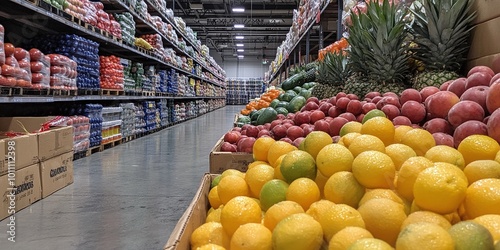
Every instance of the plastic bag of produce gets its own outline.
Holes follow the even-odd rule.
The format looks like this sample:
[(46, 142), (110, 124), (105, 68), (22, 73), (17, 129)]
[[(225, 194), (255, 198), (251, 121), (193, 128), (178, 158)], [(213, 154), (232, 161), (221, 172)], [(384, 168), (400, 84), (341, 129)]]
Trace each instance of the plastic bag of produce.
[(172, 9), (168, 8), (169, 9), (166, 9), (165, 13), (167, 18), (171, 20), (175, 19), (174, 18), (174, 14)]
[(97, 11), (97, 9), (95, 5), (91, 2), (87, 0), (83, 0), (84, 5), (83, 6), (85, 12), (83, 15), (83, 21), (90, 24), (94, 26), (96, 26), (98, 22)]
[(50, 59), (50, 65), (51, 63), (50, 72), (50, 84), (51, 88), (58, 89), (76, 89), (77, 67), (77, 63), (69, 58), (63, 55), (57, 54), (51, 54), (47, 55)]
[(31, 61), (29, 52), (24, 49), (20, 48), (15, 48), (14, 56), (18, 63), (20, 70), (16, 84), (16, 86), (20, 87), (29, 88), (31, 87), (31, 72), (30, 67), (31, 67), (30, 63)]
[(0, 65), (2, 65), (5, 63), (5, 59), (4, 42), (4, 37), (5, 31), (3, 26), (1, 24), (0, 26)]

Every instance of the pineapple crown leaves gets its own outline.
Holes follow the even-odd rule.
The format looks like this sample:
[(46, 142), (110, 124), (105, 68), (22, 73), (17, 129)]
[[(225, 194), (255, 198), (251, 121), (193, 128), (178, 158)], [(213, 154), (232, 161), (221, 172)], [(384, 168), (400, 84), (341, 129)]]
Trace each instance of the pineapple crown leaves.
[(405, 6), (391, 3), (387, 0), (385, 0), (380, 4), (374, 2), (368, 4), (366, 14), (351, 14), (352, 24), (350, 28), (349, 43), (351, 46), (351, 62), (353, 71), (369, 77), (377, 82), (402, 82), (408, 74), (410, 69), (407, 63), (409, 56), (406, 52), (408, 46), (405, 40), (407, 33), (406, 23), (404, 19), (408, 12)]
[(475, 18), (476, 12), (472, 10), (472, 0), (423, 0), (422, 7), (411, 11), (416, 19), (412, 27), (412, 32), (415, 37), (415, 42), (418, 46), (414, 51), (414, 57), (418, 60), (423, 61), (429, 70), (445, 70), (456, 71), (460, 69), (462, 64), (466, 59), (466, 54), (469, 48), (468, 41), (470, 29), (472, 29), (471, 22)]
[(351, 73), (350, 65), (348, 63), (347, 54), (342, 52), (330, 52), (326, 53), (323, 62), (319, 63), (318, 70), (318, 74), (317, 79), (319, 83), (330, 85), (340, 85), (344, 83), (350, 75)]

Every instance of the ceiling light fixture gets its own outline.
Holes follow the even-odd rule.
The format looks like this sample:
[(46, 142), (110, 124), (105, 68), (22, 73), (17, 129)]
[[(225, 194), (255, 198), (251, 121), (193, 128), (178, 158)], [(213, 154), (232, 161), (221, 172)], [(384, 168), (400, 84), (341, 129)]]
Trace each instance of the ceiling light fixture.
[(239, 7), (235, 7), (231, 9), (233, 10), (231, 11), (235, 12), (239, 12), (240, 13), (245, 12), (245, 8)]
[(243, 47), (245, 45), (240, 43), (235, 45), (238, 47)]
[(236, 37), (234, 38), (239, 40), (244, 39), (244, 36), (234, 36)]
[(246, 26), (243, 24), (234, 24), (234, 28), (243, 28)]
[(244, 52), (244, 49), (237, 49), (237, 52)]
[(195, 10), (203, 10), (203, 4), (201, 3), (190, 3), (189, 6), (190, 4), (190, 9)]
[(240, 59), (245, 57), (243, 56), (245, 55), (238, 55), (238, 59), (239, 57)]

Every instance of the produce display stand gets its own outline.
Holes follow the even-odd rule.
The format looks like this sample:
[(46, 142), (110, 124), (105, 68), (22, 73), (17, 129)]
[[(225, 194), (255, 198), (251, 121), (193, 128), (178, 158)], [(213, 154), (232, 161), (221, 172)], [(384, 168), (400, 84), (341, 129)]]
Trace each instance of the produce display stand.
[(248, 164), (254, 161), (252, 153), (234, 152), (222, 152), (221, 147), (224, 141), (224, 136), (222, 136), (216, 143), (210, 153), (209, 160), (210, 164), (209, 168), (209, 172), (213, 174), (219, 174), (228, 169), (234, 169), (246, 172)]
[[(322, 17), (326, 17), (326, 15), (331, 15), (330, 10), (336, 10), (337, 21), (341, 15), (341, 8), (337, 8), (342, 5), (341, 1), (335, 1), (333, 2), (327, 2), (320, 10), (319, 14), (314, 19), (310, 20), (308, 26), (291, 48), (288, 54), (284, 56), (280, 64), (276, 66), (276, 70), (271, 74), (267, 80), (267, 84), (277, 85), (287, 78), (288, 78), (288, 71), (291, 66), (300, 63), (301, 56), (305, 56), (306, 63), (309, 63), (310, 54), (316, 53), (322, 48), (321, 44), (331, 36), (331, 34), (326, 37), (323, 37), (322, 25), (320, 21)], [(319, 25), (320, 32), (318, 37), (319, 41), (318, 45), (311, 48), (310, 43), (311, 37), (310, 33), (315, 25)], [(332, 40), (337, 40), (339, 32), (334, 32), (338, 34)], [(303, 45), (305, 45), (305, 50), (301, 50)], [(337, 31), (340, 26), (337, 26)], [(305, 52), (305, 55), (301, 54)]]

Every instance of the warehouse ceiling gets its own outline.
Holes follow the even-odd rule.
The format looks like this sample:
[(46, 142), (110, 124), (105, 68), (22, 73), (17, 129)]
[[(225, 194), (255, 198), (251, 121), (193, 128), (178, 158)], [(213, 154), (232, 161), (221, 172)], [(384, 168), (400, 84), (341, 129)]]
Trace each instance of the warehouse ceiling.
[[(273, 60), (276, 54), (276, 49), (285, 39), (291, 27), (294, 9), (298, 9), (299, 4), (299, 0), (174, 0), (175, 6), (167, 6), (174, 10), (174, 14), (183, 18), (187, 26), (190, 26), (197, 34), (199, 39), (210, 48), (211, 51), (216, 51), (224, 60), (236, 57), (237, 50), (242, 48), (235, 47), (237, 43), (244, 43), (244, 55), (254, 57), (258, 59), (266, 59)], [(322, 18), (322, 22), (335, 21), (337, 18), (337, 4), (332, 2)], [(336, 38), (330, 32), (337, 32), (333, 30), (326, 30), (325, 36), (330, 33), (330, 37)], [(245, 12), (235, 12), (232, 8), (244, 8)], [(235, 28), (235, 24), (244, 25), (244, 28)], [(240, 40), (236, 39), (237, 35), (245, 37)]]

